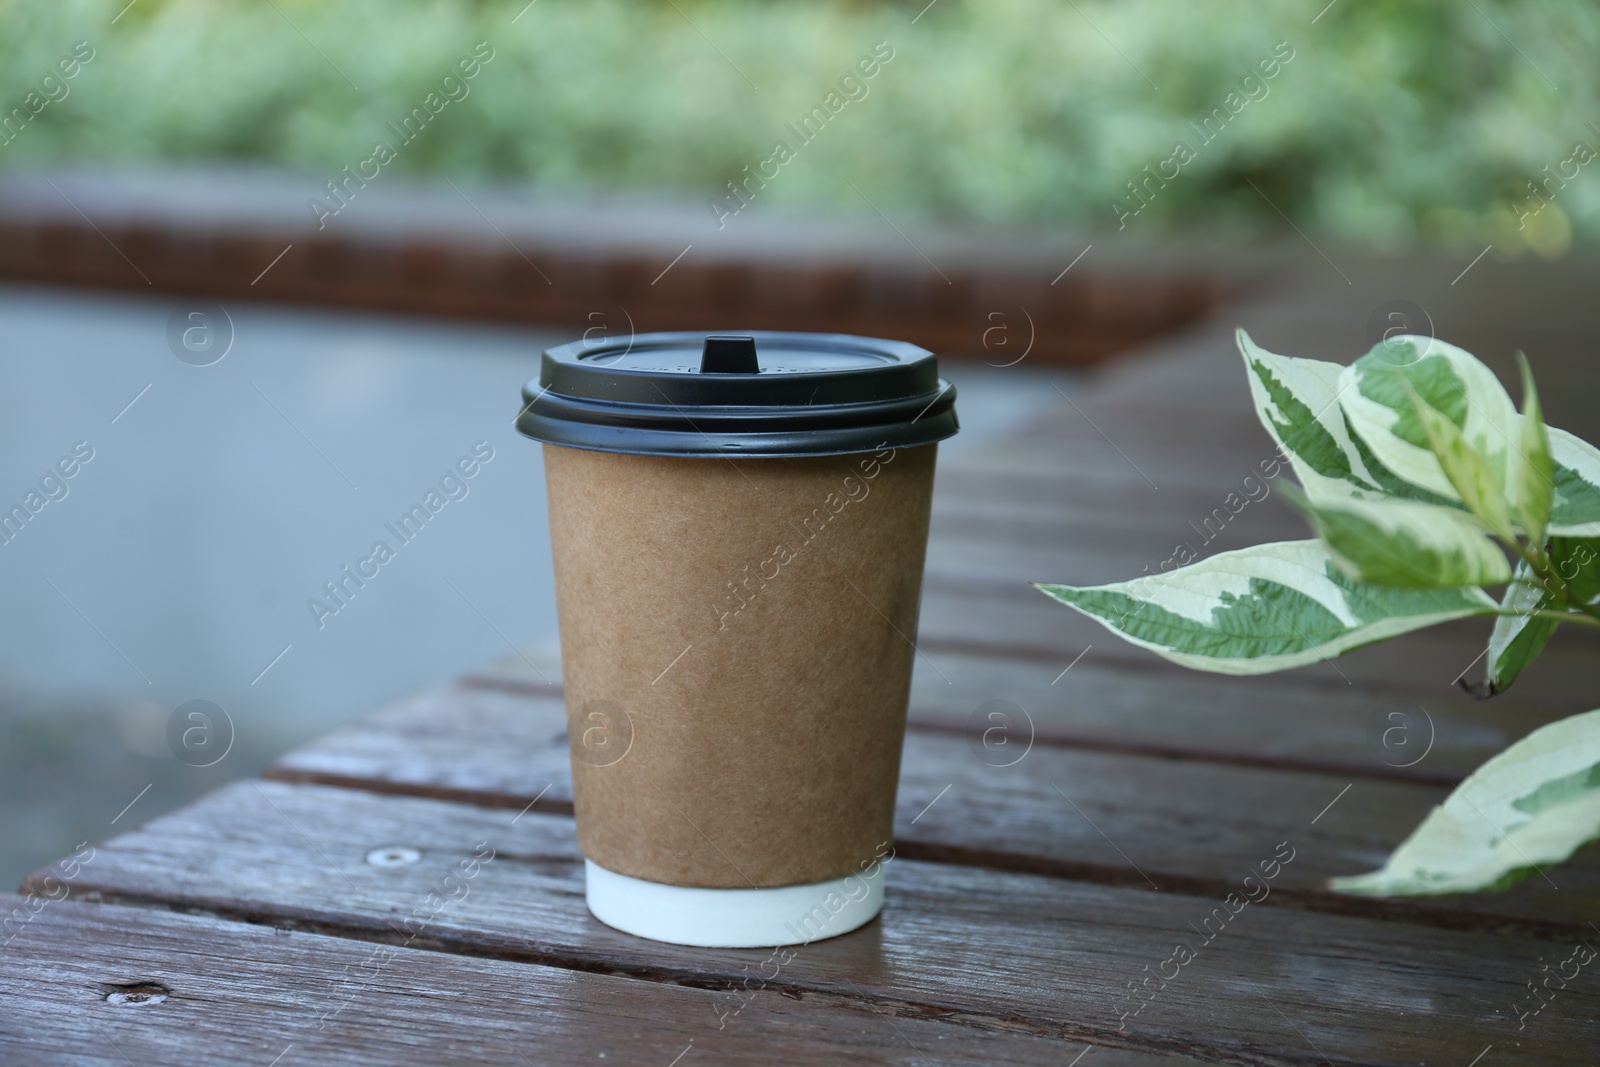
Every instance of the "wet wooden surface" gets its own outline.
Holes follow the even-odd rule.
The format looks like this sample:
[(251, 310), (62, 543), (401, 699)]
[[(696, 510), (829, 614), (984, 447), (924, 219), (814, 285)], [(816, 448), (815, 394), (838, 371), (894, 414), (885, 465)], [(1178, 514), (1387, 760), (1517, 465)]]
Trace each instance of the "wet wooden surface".
[[(1305, 534), (1271, 489), (1208, 536), (1201, 525), (1273, 448), (1253, 419), (1231, 328), (1241, 322), (1277, 351), (1327, 358), (1359, 354), (1367, 316), (1397, 294), (1424, 304), (1441, 336), (1476, 351), (1504, 373), (1515, 345), (1528, 349), (1555, 425), (1599, 437), (1591, 268), (1502, 267), (1486, 262), (1458, 288), (1396, 268), (1305, 282), (1120, 364), (1044, 421), (940, 474), (886, 910), (853, 934), (807, 945), (774, 974), (765, 951), (697, 950), (637, 941), (588, 916), (573, 826), (558, 669), (545, 653), (513, 658), (398, 704), (283, 757), (263, 781), (241, 782), (95, 848), (92, 858), (37, 873), (24, 888), (0, 980), (0, 1060), (30, 1063), (620, 1063), (779, 1062), (1152, 1064), (1590, 1064), (1600, 1041), (1600, 977), (1545, 981), (1579, 943), (1600, 944), (1600, 859), (1593, 849), (1505, 894), (1385, 903), (1330, 894), (1325, 879), (1374, 867), (1464, 773), (1538, 724), (1600, 704), (1594, 643), (1563, 633), (1509, 694), (1478, 703), (1453, 684), (1483, 649), (1488, 625), (1457, 624), (1291, 672), (1256, 679), (1194, 675), (1129, 646), (1029, 588), (1029, 580), (1105, 582), (1137, 574), (1186, 540), (1204, 553)], [(478, 857), (466, 895), (429, 909), (444, 875)]]
[[(1378, 866), (1391, 847), (1448, 792), (1444, 787), (1353, 774), (1349, 776), (1094, 750), (1044, 739), (1029, 729), (1028, 715), (1015, 715), (1002, 731), (912, 729), (905, 751), (896, 834), (897, 849), (904, 856), (1147, 888), (1154, 886), (1226, 897), (1238, 871), (1249, 872), (1263, 843), (1292, 840), (1301, 857), (1273, 882), (1274, 905), (1367, 916), (1405, 912), (1410, 921), (1454, 928), (1532, 930), (1555, 936), (1581, 935), (1600, 910), (1600, 863), (1579, 861), (1561, 870), (1559, 893), (1539, 878), (1505, 894), (1385, 904), (1328, 893), (1322, 885), (1331, 875)], [(419, 695), (288, 755), (268, 772), (275, 780), (374, 789), (520, 811), (538, 796), (534, 810), (570, 814), (571, 797), (564, 715), (559, 697), (456, 688)], [(514, 764), (499, 753), (519, 752)]]
[[(1045, 1066), (1060, 1063), (1061, 1043), (1052, 1039), (890, 1015), (860, 998), (816, 993), (802, 997), (777, 989), (733, 992), (465, 956), (295, 929), (159, 911), (66, 901), (46, 910), (12, 949), (7, 978), (0, 978), (0, 1040), (8, 1064), (69, 1064), (87, 1067), (170, 1064), (331, 1064), (390, 1067), (396, 1064), (660, 1064), (781, 1062), (981, 1065), (1000, 1062)], [(1195, 1061), (1103, 1048), (1095, 1058), (1109, 1067), (1187, 1066)], [(26, 967), (26, 983), (8, 978)]]
[[(898, 857), (888, 864), (890, 902), (882, 919), (856, 933), (803, 946), (765, 983), (774, 990), (849, 998), (898, 1018), (959, 1019), (962, 1025), (1133, 1049), (1280, 1064), (1318, 1061), (1295, 1025), (1342, 1063), (1445, 1063), (1469, 1042), (1491, 1043), (1516, 1027), (1511, 1012), (1526, 979), (1573, 937), (1537, 938), (1316, 913), (1243, 901), (1246, 875), (1265, 864), (1271, 888), (1300, 862), (1304, 833), (1262, 842), (1232, 873), (1230, 890), (1201, 895)], [(109, 903), (174, 908), (248, 922), (550, 967), (629, 976), (641, 981), (728, 989), (761, 972), (770, 950), (702, 950), (642, 941), (598, 923), (584, 906), (581, 861), (570, 817), (302, 784), (242, 781), (104, 846), (74, 881), (74, 891)], [(1521, 1053), (1547, 1061), (1581, 1045), (1592, 1019), (1551, 1010), (1517, 1037)], [(490, 852), (463, 895), (436, 910), (423, 903), (461, 863)], [(1152, 1003), (1126, 989), (1164, 965), (1171, 979)], [(365, 859), (374, 849), (415, 850), (416, 861), (383, 866)], [(1181, 968), (1168, 963), (1182, 940), (1197, 956)], [(1452, 1021), (1449, 1027), (1416, 1025), (1417, 1014)]]

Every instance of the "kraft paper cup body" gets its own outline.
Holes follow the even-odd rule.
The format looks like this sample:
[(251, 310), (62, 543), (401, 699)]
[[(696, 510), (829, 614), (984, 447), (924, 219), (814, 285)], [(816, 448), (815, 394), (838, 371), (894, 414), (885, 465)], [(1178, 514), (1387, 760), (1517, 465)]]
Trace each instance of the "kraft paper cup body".
[(871, 919), (881, 906), (884, 865), (892, 855), (892, 825), (909, 690), (937, 445), (931, 444), (845, 455), (789, 458), (662, 457), (544, 445), (579, 844), (589, 864), (591, 910), (610, 925), (656, 939), (703, 945), (788, 945), (845, 932)]

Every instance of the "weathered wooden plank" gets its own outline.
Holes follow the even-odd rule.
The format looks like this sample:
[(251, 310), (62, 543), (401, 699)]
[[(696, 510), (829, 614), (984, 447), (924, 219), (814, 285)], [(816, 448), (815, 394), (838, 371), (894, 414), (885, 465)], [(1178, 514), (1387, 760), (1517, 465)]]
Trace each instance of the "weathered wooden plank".
[[(1123, 485), (1156, 491), (1128, 462), (1132, 459), (1149, 474), (1164, 470), (1170, 476), (1159, 492), (1204, 488), (1216, 475), (1236, 466), (1233, 476), (1260, 471), (1263, 460), (1278, 456), (1278, 448), (1254, 411), (1243, 366), (1232, 389), (1239, 390), (1224, 409), (1192, 395), (1196, 387), (1174, 381), (1171, 388), (1132, 403), (1111, 395), (1103, 382), (1096, 380), (1068, 389), (1053, 389), (1042, 381), (1036, 399), (1001, 431), (991, 431), (981, 440), (952, 450), (946, 462), (953, 483), (980, 472), (1010, 466), (1051, 478), (1083, 478), (1110, 486)], [(1174, 475), (1186, 471), (1198, 479), (1198, 485), (1189, 485)], [(1075, 462), (1082, 456), (1097, 458), (1096, 465)], [(1129, 362), (1142, 367), (1143, 359)]]
[[(1163, 412), (1179, 427), (1232, 418), (1241, 426), (1256, 426), (1243, 364), (1234, 344), (1233, 327), (1242, 323), (1265, 348), (1290, 355), (1349, 363), (1371, 348), (1367, 317), (1378, 301), (1341, 304), (1329, 294), (1295, 295), (1281, 291), (1267, 300), (1219, 315), (1201, 329), (1140, 347), (1138, 358), (1121, 360), (1095, 376), (1092, 390), (1073, 398), (1105, 429), (1110, 429), (1097, 412), (1124, 413), (1131, 419)], [(1544, 313), (1533, 311), (1531, 302), (1499, 294), (1474, 306), (1428, 301), (1438, 337), (1471, 351), (1493, 369), (1515, 398), (1519, 394), (1515, 352), (1527, 352), (1543, 395), (1552, 398), (1545, 411), (1551, 423), (1592, 440), (1600, 431), (1600, 418), (1591, 401), (1594, 389), (1595, 324), (1578, 311), (1584, 298), (1546, 303)], [(1029, 428), (1031, 432), (1073, 431), (1075, 422), (1065, 416)]]
[[(1274, 496), (1253, 503), (1236, 494), (1226, 506), (1220, 490), (1204, 505), (1187, 510), (1140, 509), (1136, 501), (1121, 501), (1114, 508), (1098, 509), (1092, 492), (1073, 504), (1058, 506), (1043, 498), (1028, 502), (971, 501), (952, 505), (950, 496), (936, 497), (927, 558), (927, 600), (938, 610), (943, 596), (1011, 601), (1022, 612), (1034, 616), (1045, 603), (1031, 586), (1034, 581), (1097, 585), (1157, 574), (1200, 558), (1274, 541), (1306, 539), (1310, 530)], [(1490, 622), (1469, 620), (1404, 636), (1393, 647), (1404, 646), (1404, 654), (1395, 657), (1399, 669), (1388, 678), (1357, 663), (1357, 671), (1374, 681), (1403, 681), (1422, 670), (1447, 671), (1449, 682), (1484, 649)], [(1522, 693), (1535, 689), (1592, 699), (1592, 664), (1597, 645), (1593, 634), (1580, 626), (1559, 628), (1537, 668), (1525, 674)], [(1031, 619), (1003, 629), (1021, 638), (1039, 631)], [(925, 634), (940, 622), (925, 604), (922, 629)], [(963, 604), (953, 610), (959, 616), (966, 614)]]
[[(1453, 784), (1510, 743), (1541, 725), (1592, 706), (1593, 693), (1561, 702), (1535, 702), (1521, 687), (1492, 701), (1478, 701), (1448, 684), (1379, 687), (1364, 679), (1350, 664), (1378, 650), (1364, 650), (1335, 663), (1272, 676), (1240, 678), (1190, 672), (1120, 643), (1091, 622), (1059, 651), (1046, 648), (1000, 648), (976, 641), (941, 636), (924, 601), (924, 628), (914, 669), (909, 721), (924, 728), (971, 730), (977, 709), (994, 700), (1010, 701), (1027, 714), (1041, 743), (1439, 784)], [(524, 658), (508, 659), (465, 677), (468, 686), (534, 694), (552, 693), (561, 676), (557, 658), (540, 655), (537, 670)], [(993, 602), (971, 600), (964, 615), (950, 614), (950, 629), (984, 634)], [(1041, 627), (1070, 613), (1046, 602)], [(1130, 650), (1149, 662), (1129, 661)]]
[[(1301, 678), (1215, 676), (1165, 669), (1136, 672), (1123, 663), (1094, 659), (1113, 638), (1105, 635), (1051, 661), (1009, 660), (986, 654), (945, 650), (929, 642), (914, 669), (911, 705), (916, 723), (956, 728), (968, 725), (976, 709), (992, 700), (1010, 700), (1030, 714), (1039, 730), (1061, 741), (1232, 760), (1244, 755), (1255, 761), (1347, 773), (1443, 782), (1454, 780), (1538, 725), (1562, 717), (1566, 709), (1535, 706), (1526, 701), (1480, 702), (1445, 683), (1426, 695), (1405, 691), (1379, 692), (1349, 684), (1308, 685)], [(1382, 731), (1398, 723), (1408, 728), (1385, 739)], [(1074, 665), (1072, 658), (1090, 647)]]
[[(972, 1025), (1257, 1064), (1414, 1064), (1470, 1061), (1487, 1045), (1546, 1064), (1586, 1063), (1596, 1020), (1594, 995), (1570, 989), (1520, 1031), (1515, 1012), (1544, 963), (1569, 951), (1550, 942), (1247, 905), (1245, 878), (1279, 874), (1298, 857), (1297, 835), (1263, 852), (1228, 901), (902, 859), (888, 862), (889, 902), (881, 919), (852, 934), (800, 947), (780, 975), (785, 991), (865, 998), (900, 1016), (949, 1016)], [(114, 903), (134, 901), (382, 940), (404, 939), (406, 918), (460, 862), (490, 846), (495, 862), (482, 864), (468, 895), (433, 915), (418, 942), (435, 949), (709, 986), (737, 981), (770, 955), (766, 951), (698, 950), (644, 942), (602, 926), (585, 911), (576, 842), (570, 819), (305, 785), (243, 781), (103, 846), (80, 873), (74, 891)], [(381, 865), (364, 861), (373, 850), (416, 849), (417, 862)], [(1159, 971), (1168, 979), (1149, 1000), (1132, 992)]]
[(1246, 476), (1261, 477), (1264, 463), (1271, 470), (1277, 447), (1257, 424), (1249, 434), (1236, 433), (1211, 440), (1213, 431), (1203, 426), (1190, 431), (1174, 428), (1180, 417), (1170, 415), (1167, 420), (1139, 419), (1148, 426), (1113, 423), (1113, 414), (1087, 400), (1081, 414), (1061, 400), (1068, 417), (1085, 421), (1082, 430), (1045, 436), (1035, 430), (1023, 437), (997, 442), (960, 456), (960, 473), (969, 477), (985, 473), (1044, 477), (1054, 482), (1144, 489), (1159, 504), (1160, 494), (1182, 487), (1191, 492), (1208, 488), (1221, 492), (1240, 484)]
[[(1158, 573), (1197, 559), (1266, 542), (1308, 538), (1311, 531), (1264, 482), (1255, 489), (1256, 501), (1245, 498), (1236, 483), (1178, 498), (1141, 500), (1138, 490), (1120, 489), (1107, 495), (1106, 507), (1099, 507), (1100, 489), (1080, 484), (1057, 500), (1049, 490), (1051, 479), (1021, 477), (1017, 497), (964, 499), (959, 493), (936, 492), (927, 562), (928, 592), (1006, 598), (1037, 609), (1033, 581), (1096, 585)], [(1452, 680), (1482, 649), (1488, 625), (1480, 621), (1407, 635), (1406, 675), (1417, 672), (1416, 648), (1424, 648)], [(1571, 626), (1559, 631), (1551, 655), (1525, 677), (1534, 683), (1559, 671), (1563, 690), (1593, 691), (1587, 668), (1594, 649), (1592, 636)], [(1021, 487), (1032, 485), (1036, 490), (1030, 498)], [(1563, 648), (1580, 654), (1562, 659)], [(1023, 624), (1019, 636), (1035, 629)], [(1144, 496), (1160, 497), (1145, 487)]]
[(1514, 355), (1519, 350), (1527, 352), (1543, 385), (1544, 377), (1592, 385), (1593, 338), (1598, 334), (1583, 287), (1593, 288), (1593, 274), (1584, 271), (1532, 281), (1539, 274), (1521, 265), (1497, 272), (1472, 272), (1480, 288), (1450, 287), (1447, 270), (1432, 293), (1422, 293), (1420, 284), (1429, 272), (1415, 262), (1389, 261), (1362, 268), (1355, 287), (1306, 285), (1281, 288), (1224, 309), (1196, 328), (1141, 346), (1138, 359), (1123, 360), (1096, 376), (1095, 401), (1133, 405), (1192, 397), (1208, 406), (1232, 404), (1249, 409), (1248, 391), (1243, 389), (1243, 364), (1234, 343), (1235, 327), (1244, 326), (1261, 346), (1289, 355), (1350, 363), (1372, 346), (1373, 313), (1402, 293), (1425, 310), (1422, 323), (1431, 319), (1433, 336), (1468, 349), (1489, 365), (1514, 393), (1518, 381)]
[(991, 490), (984, 494), (935, 493), (931, 534), (954, 543), (970, 542), (979, 550), (1013, 544), (1071, 551), (1080, 547), (1119, 550), (1122, 554), (1108, 559), (1123, 564), (1123, 555), (1159, 563), (1172, 555), (1174, 546), (1183, 540), (1207, 554), (1222, 549), (1224, 536), (1238, 539), (1226, 544), (1229, 548), (1267, 541), (1298, 539), (1310, 536), (1305, 521), (1275, 498), (1261, 496), (1274, 491), (1270, 483), (1262, 482), (1253, 490), (1257, 501), (1235, 500), (1236, 515), (1224, 506), (1225, 492), (1219, 489), (1163, 498), (1160, 510), (1130, 494), (1100, 493), (1099, 488), (1057, 480), (1058, 493), (1018, 491), (1014, 494)]
[(1195, 558), (1273, 541), (1298, 540), (1313, 536), (1305, 522), (1274, 501), (1264, 499), (1254, 505), (1238, 494), (1224, 507), (1225, 492), (1218, 490), (1212, 498), (1187, 513), (1141, 509), (1111, 510), (1094, 506), (1091, 498), (1068, 508), (1052, 508), (1048, 501), (1008, 502), (977, 501), (957, 510), (943, 497), (935, 509), (930, 529), (933, 570), (943, 569), (941, 553), (968, 555), (1024, 549), (1059, 567), (1059, 560), (1086, 553), (1105, 569), (1099, 581), (1136, 577), (1147, 563), (1154, 574), (1165, 560), (1184, 561), (1175, 551), (1181, 544), (1189, 546)]
[[(1202, 556), (1222, 549), (1220, 538), (1244, 538), (1228, 548), (1266, 541), (1304, 538), (1313, 535), (1304, 519), (1286, 505), (1278, 489), (1284, 482), (1230, 469), (1208, 479), (1168, 480), (1159, 492), (1137, 477), (1130, 483), (1083, 471), (1073, 460), (1054, 472), (1023, 473), (1001, 462), (989, 468), (964, 468), (940, 479), (934, 495), (933, 534), (991, 542), (991, 546), (1013, 544), (1104, 552), (1108, 568), (1123, 566), (1133, 558), (1135, 574), (1144, 561), (1155, 566), (1172, 555), (1174, 546), (1184, 542)], [(1124, 534), (1140, 539), (1134, 546), (1123, 543)]]
[[(1141, 677), (1156, 671), (1187, 678), (1200, 687), (1214, 677), (1182, 668), (1112, 635), (1096, 621), (1051, 600), (1020, 580), (997, 584), (950, 576), (930, 570), (926, 578), (918, 634), (918, 647), (933, 654), (945, 649), (1064, 665), (1091, 643), (1094, 660), (1136, 670)], [(1477, 678), (1490, 627), (1488, 619), (1466, 619), (1411, 633), (1306, 667), (1252, 679), (1366, 691), (1373, 699), (1408, 698), (1431, 705), (1435, 701), (1471, 702), (1454, 690), (1458, 676)], [(1484, 704), (1513, 718), (1547, 712), (1565, 716), (1595, 707), (1595, 638), (1585, 629), (1570, 626), (1556, 636), (1511, 692)], [(1061, 572), (1049, 579), (1094, 584), (1108, 580), (1088, 567), (1072, 567), (1085, 573)]]
[[(770, 1062), (828, 1065), (849, 1061), (883, 1064), (1064, 1064), (1085, 1047), (1055, 1038), (1001, 1033), (935, 1020), (884, 1017), (858, 996), (784, 996), (777, 988), (722, 991), (386, 945), (160, 911), (67, 901), (51, 904), (0, 957), (0, 1059), (9, 1064), (67, 1064), (84, 1067), (183, 1063), (251, 1067), (338, 1063), (352, 1067), (434, 1067), (439, 1064), (608, 1063), (653, 1065)], [(1123, 1067), (1181, 1067), (1194, 1061), (1099, 1047), (1094, 1062)]]
[[(1540, 878), (1506, 894), (1385, 904), (1326, 892), (1327, 877), (1374, 868), (1446, 793), (1443, 789), (1416, 784), (1067, 749), (1033, 743), (1026, 720), (984, 721), (991, 733), (961, 736), (913, 729), (906, 740), (896, 824), (896, 844), (908, 856), (1144, 887), (1149, 885), (1220, 896), (1265, 847), (1295, 835), (1302, 858), (1277, 881), (1273, 903), (1347, 914), (1371, 915), (1460, 928), (1509, 929), (1560, 937), (1579, 930), (1600, 908), (1600, 857), (1581, 858), (1560, 870), (1558, 892)], [(571, 793), (564, 711), (559, 696), (516, 696), (470, 689), (421, 694), (287, 754), (267, 773), (272, 779), (323, 783), (523, 810), (537, 796), (541, 812), (571, 813)]]

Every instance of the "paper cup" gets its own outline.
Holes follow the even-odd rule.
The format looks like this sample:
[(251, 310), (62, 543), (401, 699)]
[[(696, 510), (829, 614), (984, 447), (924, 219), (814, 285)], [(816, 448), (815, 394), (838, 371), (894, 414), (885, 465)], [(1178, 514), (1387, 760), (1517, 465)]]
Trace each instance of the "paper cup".
[[(626, 357), (568, 345), (569, 356), (593, 376), (575, 384), (549, 367), (530, 391), (522, 428), (544, 442), (579, 844), (588, 862), (588, 903), (597, 918), (624, 931), (663, 941), (719, 947), (795, 944), (848, 932), (871, 920), (882, 906), (884, 864), (892, 855), (892, 827), (938, 440), (956, 429), (947, 386), (937, 380), (930, 354), (885, 342), (758, 333), (757, 348), (775, 353), (759, 372), (706, 372), (683, 354), (704, 335), (640, 337)], [(792, 396), (795, 377), (825, 393), (830, 343), (856, 388), (880, 394), (839, 416), (848, 403), (768, 405), (790, 418), (705, 396), (711, 374), (739, 374), (742, 399)], [(655, 424), (608, 395), (606, 383), (628, 373), (670, 376)], [(607, 423), (579, 422), (577, 435), (617, 429), (634, 451), (571, 443), (570, 393), (597, 392)], [(929, 423), (863, 368), (862, 352), (892, 371), (922, 360), (925, 374), (898, 378), (939, 420)], [(662, 447), (661, 432), (683, 432), (678, 454)], [(544, 423), (527, 419), (560, 389)], [(830, 455), (801, 452), (807, 441), (822, 441)], [(819, 348), (825, 357), (808, 363), (793, 354)]]

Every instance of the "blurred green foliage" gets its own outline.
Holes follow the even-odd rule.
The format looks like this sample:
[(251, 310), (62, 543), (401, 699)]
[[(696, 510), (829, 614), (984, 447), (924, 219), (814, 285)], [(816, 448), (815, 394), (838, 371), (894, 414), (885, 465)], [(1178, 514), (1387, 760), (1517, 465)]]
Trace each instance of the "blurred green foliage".
[[(1175, 226), (1281, 234), (1285, 216), (1305, 231), (1391, 247), (1427, 240), (1560, 254), (1571, 240), (1600, 234), (1600, 165), (1538, 187), (1582, 144), (1600, 148), (1596, 83), (1600, 17), (1582, 0), (1338, 0), (1318, 17), (1326, 0), (1119, 0), (936, 0), (935, 4), (786, 0), (507, 0), (135, 0), (0, 0), (0, 107), (17, 107), (76, 41), (89, 40), (97, 55), (42, 114), (0, 151), (0, 167), (230, 159), (308, 167), (325, 177), (359, 160), (481, 40), (496, 51), (461, 103), (453, 103), (387, 167), (388, 171), (519, 180), (555, 188), (664, 190), (710, 199), (786, 141), (797, 155), (756, 197), (764, 204), (864, 206), (852, 185), (895, 216), (1025, 224), (1040, 220), (1116, 230), (1129, 185), (1185, 141), (1199, 151), (1126, 227), (1152, 237)], [(801, 145), (784, 126), (807, 112), (880, 40), (895, 56), (810, 144)], [(1295, 57), (1203, 148), (1190, 125), (1223, 104), (1281, 41)]]

